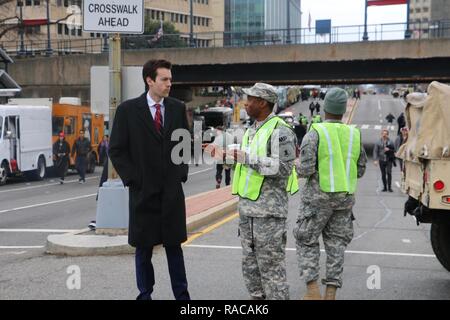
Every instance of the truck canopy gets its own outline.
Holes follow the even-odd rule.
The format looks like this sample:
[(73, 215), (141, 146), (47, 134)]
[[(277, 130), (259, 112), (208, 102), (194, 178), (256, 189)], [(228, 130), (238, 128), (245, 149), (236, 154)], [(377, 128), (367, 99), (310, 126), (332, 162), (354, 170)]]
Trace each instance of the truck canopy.
[(409, 161), (418, 161), (420, 158), (433, 160), (436, 159), (445, 159), (450, 160), (450, 86), (434, 81), (428, 86), (428, 94), (416, 93), (412, 93), (407, 96), (407, 105), (405, 110), (405, 114), (408, 126), (410, 130), (407, 142), (401, 146), (397, 154), (399, 158)]

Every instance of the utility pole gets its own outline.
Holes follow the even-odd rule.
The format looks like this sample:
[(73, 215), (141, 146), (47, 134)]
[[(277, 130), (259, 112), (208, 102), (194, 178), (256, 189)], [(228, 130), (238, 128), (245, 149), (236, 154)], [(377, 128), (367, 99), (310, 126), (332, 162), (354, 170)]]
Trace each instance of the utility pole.
[(195, 0), (190, 0), (190, 38), (189, 43), (190, 41), (190, 47), (195, 47), (193, 31), (194, 20), (193, 7), (193, 1)]
[(46, 54), (47, 56), (51, 56), (53, 51), (51, 47), (50, 32), (50, 14), (49, 1), (51, 0), (47, 0), (47, 9), (46, 7), (47, 15), (47, 45)]
[[(109, 132), (112, 133), (112, 127), (116, 111), (118, 105), (121, 101), (121, 44), (120, 33), (112, 34), (109, 39), (109, 69), (110, 91), (109, 128)], [(108, 180), (114, 179), (118, 179), (118, 175), (113, 166), (111, 160), (108, 160)]]
[(23, 14), (23, 2), (22, 0), (18, 0), (17, 3), (18, 7), (19, 5), (20, 15), (20, 46), (19, 55), (25, 55), (24, 40), (24, 33)]
[(365, 14), (364, 31), (363, 38), (361, 38), (365, 41), (367, 41), (369, 39), (367, 29), (367, 11), (368, 9), (367, 0), (365, 0)]
[(405, 39), (410, 39), (411, 37), (411, 32), (409, 26), (410, 28), (410, 0), (407, 0), (407, 18), (405, 34)]
[(287, 32), (286, 43), (289, 44), (291, 43), (290, 32), (290, 0), (287, 0)]

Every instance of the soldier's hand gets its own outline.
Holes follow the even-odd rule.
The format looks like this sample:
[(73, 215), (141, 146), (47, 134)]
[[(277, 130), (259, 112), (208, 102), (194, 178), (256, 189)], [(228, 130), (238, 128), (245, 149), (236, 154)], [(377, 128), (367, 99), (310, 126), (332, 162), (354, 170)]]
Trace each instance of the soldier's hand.
[(226, 155), (226, 159), (230, 158), (237, 162), (238, 163), (245, 163), (245, 152), (241, 150), (235, 149), (233, 150), (227, 150)]

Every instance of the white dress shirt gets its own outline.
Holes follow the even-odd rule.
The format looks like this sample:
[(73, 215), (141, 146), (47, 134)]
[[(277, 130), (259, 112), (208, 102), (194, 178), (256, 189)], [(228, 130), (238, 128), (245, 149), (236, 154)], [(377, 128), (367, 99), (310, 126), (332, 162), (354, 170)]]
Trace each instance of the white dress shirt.
[(153, 118), (154, 119), (155, 119), (156, 109), (155, 104), (160, 104), (161, 114), (162, 120), (162, 124), (164, 127), (164, 117), (165, 109), (164, 102), (164, 98), (162, 98), (160, 102), (155, 102), (147, 92), (147, 99), (148, 105), (150, 109), (151, 114)]

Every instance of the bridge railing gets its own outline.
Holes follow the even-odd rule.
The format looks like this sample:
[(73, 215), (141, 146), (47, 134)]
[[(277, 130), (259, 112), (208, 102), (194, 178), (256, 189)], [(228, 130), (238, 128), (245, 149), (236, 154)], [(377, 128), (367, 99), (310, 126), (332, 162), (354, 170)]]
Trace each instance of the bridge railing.
[[(157, 48), (204, 47), (240, 47), (262, 45), (300, 44), (341, 43), (363, 41), (365, 29), (363, 25), (351, 25), (331, 27), (331, 33), (325, 34), (318, 34), (315, 28), (269, 29), (244, 32), (210, 32), (194, 33), (191, 38), (189, 33), (165, 34), (161, 36), (155, 35), (122, 35), (122, 49), (127, 50), (136, 50)], [(445, 20), (416, 23), (410, 23), (408, 30), (406, 23), (395, 23), (368, 25), (367, 30), (368, 41), (405, 40), (405, 35), (409, 35), (409, 39), (419, 39), (450, 38), (450, 20)], [(75, 38), (55, 39), (51, 40), (53, 54), (65, 55), (70, 54), (99, 53), (108, 51), (108, 45), (104, 38)], [(47, 40), (27, 40), (22, 44), (19, 40), (14, 41), (0, 41), (0, 46), (9, 54), (13, 56), (21, 55), (26, 56), (45, 55), (47, 50)]]

